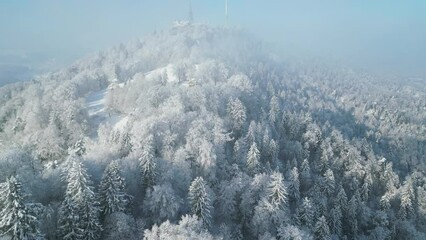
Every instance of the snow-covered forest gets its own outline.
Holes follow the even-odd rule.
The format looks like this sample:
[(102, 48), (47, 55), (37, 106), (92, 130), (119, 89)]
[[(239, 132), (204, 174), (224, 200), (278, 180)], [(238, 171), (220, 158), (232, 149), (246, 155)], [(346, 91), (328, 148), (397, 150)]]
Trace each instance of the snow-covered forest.
[(283, 57), (243, 30), (182, 22), (173, 27), (107, 50), (78, 61), (64, 69), (37, 77), (30, 81), (6, 85), (0, 88), (0, 234), (5, 239), (260, 239), (426, 239), (426, 83), (415, 79), (391, 79), (346, 69), (332, 68), (318, 64), (287, 62)]

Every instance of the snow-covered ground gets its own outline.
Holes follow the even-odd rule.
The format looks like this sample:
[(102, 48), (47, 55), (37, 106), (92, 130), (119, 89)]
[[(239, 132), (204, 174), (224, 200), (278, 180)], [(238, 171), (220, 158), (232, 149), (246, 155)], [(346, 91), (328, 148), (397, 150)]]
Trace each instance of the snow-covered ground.
[(89, 116), (92, 117), (101, 115), (105, 114), (106, 110), (106, 105), (105, 107), (106, 99), (106, 94), (107, 96), (108, 89), (104, 89), (104, 90), (93, 92), (86, 97), (86, 106)]
[[(127, 83), (118, 83), (114, 79), (111, 84), (106, 88), (99, 91), (93, 92), (87, 95), (86, 100), (86, 107), (88, 114), (90, 118), (90, 125), (93, 127), (92, 136), (96, 136), (97, 129), (99, 128), (100, 124), (108, 124), (116, 130), (123, 130), (126, 126), (129, 120), (129, 116), (126, 116), (112, 111), (107, 108), (106, 103), (106, 98), (109, 91), (114, 88), (120, 87), (124, 87)], [(148, 72), (144, 73), (146, 80), (151, 80), (163, 76), (167, 75), (167, 82), (178, 82), (178, 77), (174, 65), (170, 64), (166, 66), (158, 68)]]
[(89, 116), (90, 124), (93, 127), (92, 136), (96, 136), (97, 131), (101, 123), (102, 124), (108, 124), (117, 130), (121, 130), (127, 125), (128, 117), (118, 113), (108, 110), (106, 104), (106, 100), (107, 94), (110, 88), (109, 86), (108, 88), (98, 91), (90, 93), (86, 98), (86, 108)]
[(168, 66), (158, 68), (154, 70), (147, 72), (144, 74), (146, 79), (149, 80), (156, 78), (164, 74), (167, 74), (167, 82), (178, 82), (178, 78), (174, 65), (170, 64), (166, 65)]

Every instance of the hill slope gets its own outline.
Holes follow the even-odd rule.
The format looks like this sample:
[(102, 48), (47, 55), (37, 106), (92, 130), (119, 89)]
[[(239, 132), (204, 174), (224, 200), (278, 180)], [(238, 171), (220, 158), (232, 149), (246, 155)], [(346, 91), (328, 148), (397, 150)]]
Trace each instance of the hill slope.
[[(130, 225), (125, 234), (136, 238), (138, 228), (147, 228), (146, 236), (170, 234), (167, 229), (173, 229), (175, 236), (222, 237), (226, 239), (264, 239), (292, 237), (301, 239), (336, 237), (379, 239), (392, 238), (420, 239), (424, 237), (426, 214), (424, 165), (426, 144), (426, 88), (420, 84), (383, 82), (368, 75), (351, 71), (285, 62), (244, 31), (193, 24), (183, 24), (81, 60), (64, 70), (38, 77), (35, 81), (0, 87), (0, 137), (8, 140), (8, 146), (0, 149), (1, 182), (10, 175), (18, 175), (35, 201), (51, 206), (54, 213), (64, 197), (63, 190), (66, 184), (59, 181), (59, 174), (77, 158), (82, 160), (95, 186), (101, 181), (103, 171), (112, 160), (116, 160), (126, 181), (127, 193), (134, 196), (130, 209), (123, 215), (106, 215), (101, 222), (104, 226), (103, 237), (114, 239), (118, 233), (111, 230), (118, 220)], [(45, 225), (44, 234), (53, 237), (57, 230), (47, 222), (55, 220), (41, 218)], [(167, 226), (166, 219), (177, 224)], [(194, 213), (198, 219), (185, 216)]]

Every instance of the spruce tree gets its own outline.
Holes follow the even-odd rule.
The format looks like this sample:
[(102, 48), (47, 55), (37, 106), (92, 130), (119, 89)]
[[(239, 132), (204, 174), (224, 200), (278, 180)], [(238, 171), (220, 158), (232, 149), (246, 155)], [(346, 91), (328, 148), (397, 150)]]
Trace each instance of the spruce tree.
[(313, 227), (313, 220), (315, 212), (315, 209), (311, 200), (307, 197), (305, 197), (302, 202), (302, 204), (299, 211), (300, 217), (299, 218), (302, 224), (303, 225), (309, 228)]
[(98, 239), (100, 235), (100, 231), (102, 230), (99, 220), (99, 209), (95, 194), (91, 185), (91, 182), (85, 168), (77, 157), (74, 157), (70, 163), (71, 164), (69, 168), (65, 179), (67, 184), (65, 198), (59, 210), (58, 229), (58, 234), (61, 239), (85, 239), (89, 240)]
[(411, 178), (408, 178), (404, 183), (402, 187), (402, 190), (400, 196), (401, 200), (400, 202), (399, 217), (403, 219), (408, 218), (413, 211), (414, 192), (413, 185)]
[(153, 188), (151, 187), (155, 185), (155, 180), (157, 173), (157, 169), (154, 144), (154, 139), (152, 135), (149, 135), (142, 149), (141, 157), (139, 158), (139, 162), (141, 166), (142, 174), (142, 180), (144, 185), (148, 188)]
[(36, 209), (30, 204), (25, 204), (24, 200), (26, 196), (23, 192), (21, 184), (13, 175), (4, 182), (0, 184), (0, 204), (1, 208), (0, 215), (0, 236), (5, 236), (9, 237), (13, 240), (28, 239), (41, 239), (43, 238), (39, 231), (39, 222), (35, 214)]
[(99, 188), (99, 196), (101, 212), (104, 216), (115, 212), (124, 212), (129, 203), (129, 196), (125, 192), (125, 179), (121, 175), (121, 173), (117, 161), (112, 161), (107, 167), (104, 172), (102, 178)]
[(341, 236), (342, 230), (342, 212), (340, 206), (337, 205), (333, 207), (330, 214), (330, 220), (331, 232), (338, 235), (339, 236)]
[(196, 215), (200, 219), (202, 220), (205, 226), (209, 227), (211, 223), (212, 213), (212, 208), (211, 197), (210, 192), (207, 185), (202, 177), (196, 177), (192, 182), (189, 189), (189, 197), (191, 208), (192, 213)]
[(321, 216), (318, 220), (315, 225), (315, 233), (316, 239), (321, 240), (329, 240), (331, 239), (330, 232), (326, 218), (323, 216)]
[(247, 155), (247, 167), (249, 171), (253, 174), (257, 173), (259, 169), (260, 165), (260, 153), (255, 142), (253, 142), (253, 143), (251, 146)]
[(287, 190), (284, 184), (283, 176), (280, 172), (274, 171), (271, 176), (271, 180), (268, 187), (268, 196), (271, 204), (274, 208), (278, 209), (282, 209), (286, 206), (287, 202)]
[(335, 187), (335, 180), (333, 172), (331, 169), (327, 169), (323, 177), (323, 192), (328, 196), (329, 196), (334, 193)]
[(86, 149), (84, 140), (83, 139), (79, 139), (74, 146), (74, 152), (76, 155), (81, 157), (82, 156), (86, 153)]
[(289, 183), (288, 188), (289, 196), (293, 198), (296, 202), (299, 201), (300, 197), (300, 191), (299, 172), (297, 168), (297, 167), (294, 167), (291, 172), (290, 175)]

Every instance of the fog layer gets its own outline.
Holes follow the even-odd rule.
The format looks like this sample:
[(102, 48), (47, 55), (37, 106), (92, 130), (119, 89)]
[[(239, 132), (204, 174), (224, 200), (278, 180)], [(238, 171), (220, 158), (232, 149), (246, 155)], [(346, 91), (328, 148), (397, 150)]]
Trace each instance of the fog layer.
[[(375, 72), (395, 74), (407, 77), (421, 77), (426, 75), (423, 67), (426, 62), (426, 19), (426, 3), (420, 0), (404, 1), (330, 1), (285, 1), (281, 0), (257, 1), (229, 0), (229, 25), (243, 28), (257, 35), (262, 39), (282, 49), (286, 55), (304, 59), (318, 59), (324, 62), (337, 62), (349, 66)], [(175, 20), (188, 19), (190, 1), (161, 0), (157, 1), (87, 1), (79, 0), (70, 2), (45, 0), (39, 1), (13, 1), (8, 0), (0, 2), (0, 35), (5, 37), (0, 38), (0, 70), (0, 84), (29, 75), (59, 68), (83, 56), (122, 42), (143, 36), (150, 32), (168, 27)], [(225, 1), (212, 1), (192, 0), (192, 10), (195, 21), (217, 25), (225, 24)], [(28, 71), (22, 75), (23, 69)]]

